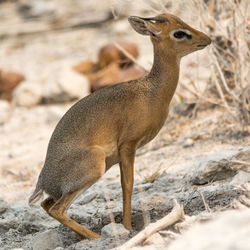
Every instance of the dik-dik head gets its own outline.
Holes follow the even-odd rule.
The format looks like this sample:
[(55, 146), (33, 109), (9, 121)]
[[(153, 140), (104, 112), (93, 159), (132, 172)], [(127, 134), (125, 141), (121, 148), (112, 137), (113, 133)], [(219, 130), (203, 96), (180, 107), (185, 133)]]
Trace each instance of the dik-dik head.
[(169, 14), (162, 14), (155, 17), (145, 18), (134, 16), (129, 17), (129, 21), (133, 28), (139, 33), (143, 35), (149, 35), (154, 45), (160, 48), (168, 50), (170, 54), (172, 50), (179, 58), (193, 52), (204, 48), (211, 43), (211, 39), (203, 33), (191, 27), (185, 23), (179, 18), (173, 15)]

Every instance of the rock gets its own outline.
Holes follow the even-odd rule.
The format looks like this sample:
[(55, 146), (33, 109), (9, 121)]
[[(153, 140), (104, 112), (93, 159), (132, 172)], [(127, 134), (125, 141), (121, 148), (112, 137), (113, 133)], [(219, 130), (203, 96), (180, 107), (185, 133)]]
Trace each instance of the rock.
[(73, 204), (70, 208), (69, 211), (69, 213), (70, 217), (71, 217), (78, 222), (82, 224), (91, 223), (89, 222), (93, 223), (91, 214), (90, 214), (84, 210), (87, 210), (82, 207), (78, 205)]
[(9, 204), (8, 206), (7, 202), (5, 202), (1, 197), (0, 200), (0, 215), (7, 211), (9, 208)]
[(7, 122), (10, 117), (11, 113), (11, 104), (10, 106), (9, 102), (2, 100), (0, 100), (0, 124), (3, 124)]
[(53, 249), (57, 247), (63, 247), (63, 243), (56, 230), (47, 230), (47, 231), (40, 233), (37, 234), (33, 237), (32, 242), (32, 246), (33, 250), (48, 250)]
[(197, 224), (193, 226), (186, 232), (182, 235), (168, 247), (163, 249), (172, 250), (201, 250), (199, 249), (206, 250), (216, 249), (225, 250), (231, 249), (238, 250), (246, 250), (250, 249), (250, 240), (249, 242), (250, 228), (249, 226), (250, 222), (250, 213), (249, 209), (242, 211), (230, 211), (224, 212), (211, 221), (206, 223), (201, 224)]
[(70, 66), (64, 66), (54, 72), (52, 72), (45, 84), (43, 93), (44, 101), (50, 103), (61, 103), (70, 101), (82, 98), (86, 96), (90, 93), (89, 81), (85, 76), (81, 75), (73, 70)]
[(234, 199), (238, 199), (241, 195), (247, 195), (247, 191), (246, 191), (241, 188), (234, 188), (236, 187), (226, 183), (223, 183), (217, 182), (210, 185), (201, 186), (194, 189), (190, 189), (185, 192), (180, 192), (176, 194), (178, 200), (182, 201), (184, 208), (185, 214), (192, 215), (196, 215), (201, 212), (206, 210), (204, 202), (202, 197), (203, 196), (207, 205), (210, 209), (215, 210), (221, 208), (229, 207), (234, 200)]
[(158, 247), (160, 248), (164, 246), (165, 245), (165, 241), (162, 236), (158, 233), (155, 233), (152, 235), (143, 242), (143, 245), (154, 245), (154, 247)]
[(114, 235), (116, 237), (124, 237), (128, 236), (129, 232), (127, 229), (126, 230), (122, 224), (114, 223), (110, 223), (102, 228), (101, 233), (102, 237), (110, 238), (111, 236), (113, 239)]
[(9, 101), (13, 100), (12, 99), (12, 93), (15, 88), (25, 79), (23, 75), (15, 72), (12, 72), (0, 70), (0, 98)]
[[(66, 249), (83, 250), (87, 250), (91, 249), (96, 250), (107, 250), (112, 249), (116, 247), (117, 247), (117, 242), (112, 238), (101, 238), (97, 239), (86, 239), (81, 241), (76, 244), (69, 246), (71, 247)], [(122, 242), (122, 239), (121, 241), (118, 242)]]
[(36, 105), (40, 103), (42, 99), (42, 90), (41, 86), (37, 83), (34, 83), (29, 81), (25, 81), (16, 88), (14, 92), (14, 98), (17, 105), (22, 106), (28, 106), (28, 107)]
[(187, 138), (184, 143), (183, 146), (185, 148), (190, 147), (194, 145), (194, 140), (191, 138)]
[(96, 192), (89, 192), (91, 193), (87, 193), (87, 194), (82, 196), (77, 200), (77, 204), (82, 205), (86, 204), (90, 202), (97, 197), (98, 193)]
[(230, 183), (230, 184), (235, 185), (240, 185), (244, 184), (248, 182), (250, 182), (250, 174), (246, 172), (242, 171), (241, 171), (236, 175), (234, 176)]
[(250, 167), (240, 162), (240, 161), (244, 161), (249, 162), (250, 160), (250, 148), (246, 148), (240, 151), (230, 150), (219, 153), (211, 155), (207, 157), (201, 161), (198, 167), (192, 175), (191, 178), (191, 183), (196, 185), (200, 185), (208, 183), (212, 181), (224, 180), (232, 177), (241, 170), (245, 171), (250, 172)]
[(18, 218), (16, 216), (13, 212), (9, 213), (5, 213), (3, 214), (3, 218), (0, 219), (0, 234), (3, 233), (7, 232), (11, 229), (17, 229), (21, 222), (22, 221)]

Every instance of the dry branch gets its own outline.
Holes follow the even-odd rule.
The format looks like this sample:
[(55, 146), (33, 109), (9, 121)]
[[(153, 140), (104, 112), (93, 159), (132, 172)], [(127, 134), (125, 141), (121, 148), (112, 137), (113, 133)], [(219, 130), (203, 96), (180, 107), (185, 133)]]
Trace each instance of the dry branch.
[(250, 166), (250, 163), (248, 162), (237, 160), (232, 160), (229, 162), (241, 164), (245, 165)]
[[(217, 105), (225, 107), (226, 106), (222, 104), (214, 100), (213, 100), (210, 98), (203, 96), (202, 93), (196, 91), (191, 88), (187, 85), (183, 83), (181, 83), (181, 86), (195, 96), (200, 98), (201, 99), (211, 103)], [(179, 94), (179, 92), (176, 93)]]
[(114, 46), (118, 48), (116, 49), (118, 49), (128, 58), (140, 68), (147, 73), (150, 71), (148, 70), (137, 61), (132, 55), (121, 46), (116, 42), (113, 42)]
[(205, 208), (209, 214), (210, 212), (211, 214), (211, 210), (205, 199), (203, 192), (200, 191), (200, 194), (202, 198), (203, 203), (204, 203)]
[(131, 248), (137, 245), (150, 236), (155, 233), (165, 228), (174, 224), (179, 221), (184, 220), (184, 214), (183, 207), (175, 200), (173, 200), (174, 204), (174, 208), (172, 210), (168, 215), (154, 223), (149, 224), (146, 228), (137, 234), (137, 235), (121, 246), (117, 248), (114, 249), (118, 250), (126, 250)]
[(234, 97), (234, 98), (237, 103), (238, 97), (233, 93), (234, 92), (229, 89), (231, 88), (229, 88), (224, 75), (222, 71), (221, 66), (219, 64), (218, 59), (214, 56), (213, 52), (211, 55), (213, 58), (214, 63), (215, 61), (215, 65), (217, 69), (219, 74), (224, 87), (229, 94)]

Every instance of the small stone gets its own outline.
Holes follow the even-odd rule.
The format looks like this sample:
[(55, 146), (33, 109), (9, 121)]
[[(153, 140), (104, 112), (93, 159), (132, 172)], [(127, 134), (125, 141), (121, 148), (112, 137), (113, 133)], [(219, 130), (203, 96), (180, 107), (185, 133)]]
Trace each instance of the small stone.
[(21, 222), (21, 220), (11, 212), (10, 213), (6, 212), (7, 213), (3, 214), (3, 218), (0, 219), (0, 232), (7, 232), (11, 229), (17, 229)]
[(190, 147), (194, 145), (194, 140), (190, 138), (189, 138), (184, 142), (183, 147), (185, 148)]
[(226, 179), (235, 175), (235, 171), (231, 168), (228, 165), (228, 160), (238, 153), (238, 151), (234, 150), (228, 150), (219, 153), (213, 154), (208, 156), (202, 160), (201, 161), (196, 169), (192, 174), (191, 178), (191, 182), (196, 185), (199, 185), (207, 183), (211, 181), (222, 180)]
[(36, 105), (40, 103), (42, 99), (42, 89), (40, 85), (40, 84), (28, 81), (25, 81), (22, 83), (15, 89), (14, 94), (14, 98), (17, 105), (22, 106), (26, 106), (28, 107)]
[(129, 232), (127, 229), (126, 230), (122, 224), (115, 223), (111, 223), (107, 225), (102, 228), (101, 233), (102, 237), (104, 237), (108, 238), (116, 236), (120, 237), (124, 237), (128, 236)]
[(61, 103), (70, 101), (82, 98), (86, 96), (90, 93), (90, 87), (88, 79), (85, 76), (81, 75), (75, 71), (68, 65), (66, 65), (51, 73), (44, 87), (43, 95), (45, 102), (52, 103)]
[(57, 247), (63, 247), (63, 245), (62, 241), (57, 232), (58, 231), (52, 230), (47, 230), (47, 231), (37, 234), (33, 237), (32, 244), (32, 249), (35, 250), (46, 250), (53, 249)]

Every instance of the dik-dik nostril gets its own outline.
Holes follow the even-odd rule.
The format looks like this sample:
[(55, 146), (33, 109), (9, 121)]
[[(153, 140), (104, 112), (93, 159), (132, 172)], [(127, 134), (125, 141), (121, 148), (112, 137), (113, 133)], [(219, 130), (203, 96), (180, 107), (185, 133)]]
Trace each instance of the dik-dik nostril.
[(203, 43), (207, 45), (210, 45), (212, 41), (210, 37), (204, 34), (204, 38)]
[(212, 41), (212, 39), (211, 38), (207, 36), (207, 45), (210, 45)]

